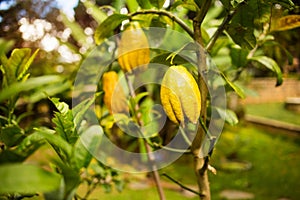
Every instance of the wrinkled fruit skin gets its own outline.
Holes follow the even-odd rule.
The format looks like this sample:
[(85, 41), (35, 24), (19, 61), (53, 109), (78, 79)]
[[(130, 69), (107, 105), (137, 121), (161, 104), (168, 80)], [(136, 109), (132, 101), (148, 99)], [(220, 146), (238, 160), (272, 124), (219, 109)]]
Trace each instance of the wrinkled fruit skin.
[(145, 34), (141, 28), (138, 22), (131, 22), (129, 25), (122, 34), (119, 45), (118, 50), (118, 61), (122, 70), (125, 72), (132, 73), (132, 70), (136, 68), (143, 70), (147, 69), (147, 65), (150, 61), (150, 53), (149, 44), (147, 38)]
[(166, 113), (170, 120), (177, 124), (184, 123), (188, 121), (196, 124), (200, 115), (201, 107), (201, 97), (199, 89), (197, 84), (195, 80), (192, 75), (188, 72), (186, 68), (182, 66), (171, 66), (167, 71), (164, 76), (162, 82), (160, 94), (161, 100), (162, 105)]
[(107, 107), (111, 114), (114, 113), (127, 113), (128, 111), (128, 107), (126, 99), (126, 96), (122, 88), (118, 83), (118, 74), (114, 71), (111, 71), (104, 73), (102, 79), (103, 83), (104, 99), (104, 103)]

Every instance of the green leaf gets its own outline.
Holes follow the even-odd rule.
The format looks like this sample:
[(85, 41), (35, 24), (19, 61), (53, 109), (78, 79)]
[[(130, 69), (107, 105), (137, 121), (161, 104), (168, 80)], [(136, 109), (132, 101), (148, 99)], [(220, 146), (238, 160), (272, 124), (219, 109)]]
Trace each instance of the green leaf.
[(56, 152), (63, 162), (68, 162), (72, 154), (72, 146), (60, 136), (56, 134), (54, 134), (52, 130), (44, 129), (37, 129), (34, 134), (36, 134), (42, 138), (50, 144)]
[(222, 77), (231, 88), (242, 98), (245, 98), (245, 95), (243, 90), (234, 83), (228, 79), (224, 73), (220, 72), (220, 73)]
[(242, 67), (246, 66), (248, 61), (247, 62), (247, 57), (249, 53), (250, 52), (246, 49), (241, 48), (238, 46), (234, 46), (230, 48), (230, 55), (232, 62), (232, 64), (236, 67)]
[(229, 39), (228, 37), (219, 37), (216, 41), (216, 42), (213, 46), (212, 50), (209, 52), (211, 57), (213, 57), (213, 58), (218, 55), (218, 54), (220, 51), (221, 50), (226, 49), (227, 46), (231, 43), (232, 43)]
[(77, 133), (75, 129), (75, 125), (74, 124), (72, 111), (70, 110), (68, 105), (66, 103), (62, 102), (60, 102), (58, 98), (50, 98), (50, 99), (54, 105), (55, 105), (58, 110), (58, 112), (55, 112), (55, 116), (52, 120), (52, 122), (56, 125), (55, 129), (58, 134), (66, 141), (70, 144), (73, 145), (77, 141), (78, 137)]
[(274, 41), (268, 41), (264, 43), (264, 46), (268, 46), (270, 49), (270, 45), (273, 51), (274, 47), (272, 46), (278, 47), (282, 50), (283, 50), (286, 55), (288, 60), (288, 64), (291, 65), (293, 64), (293, 55), (282, 45), (278, 42)]
[(20, 143), (25, 136), (22, 130), (19, 126), (15, 125), (9, 125), (1, 128), (0, 137), (0, 141), (4, 143), (6, 146), (11, 147), (16, 145)]
[(227, 30), (233, 41), (237, 44), (241, 46), (241, 48), (243, 48), (249, 50), (253, 49), (255, 47), (256, 43), (256, 38), (254, 35), (254, 29), (249, 27), (243, 27), (240, 25), (235, 25), (233, 26), (229, 26), (228, 30)]
[(92, 156), (88, 150), (87, 150), (85, 146), (81, 141), (79, 138), (75, 144), (74, 149), (73, 156), (72, 154), (71, 161), (72, 165), (78, 170), (79, 170), (83, 167), (87, 167), (89, 164), (92, 158)]
[(42, 137), (38, 134), (34, 133), (29, 135), (24, 139), (23, 139), (21, 143), (18, 145), (14, 151), (21, 155), (25, 158), (26, 158), (36, 151), (36, 150), (46, 142), (43, 137)]
[(14, 41), (1, 38), (0, 39), (0, 58), (1, 56), (1, 55), (5, 54), (13, 47), (14, 43)]
[(112, 0), (112, 4), (111, 2), (112, 7), (116, 9), (117, 10), (121, 10), (121, 8), (125, 7), (124, 4), (125, 4), (125, 0)]
[(46, 192), (51, 191), (56, 189), (60, 186), (62, 179), (58, 174), (47, 171), (39, 167), (33, 165), (15, 164), (4, 165), (0, 166), (0, 175), (1, 179), (0, 184), (0, 193), (4, 194), (9, 193), (34, 194), (38, 192)]
[(76, 190), (78, 186), (81, 182), (80, 175), (80, 171), (79, 171), (73, 167), (75, 166), (70, 166), (69, 162), (68, 162), (61, 160), (53, 160), (53, 161), (57, 166), (57, 168), (59, 168), (64, 180), (64, 186), (63, 184), (64, 194), (63, 200), (70, 200), (74, 199), (74, 195), (76, 194)]
[(277, 79), (276, 86), (278, 86), (282, 84), (283, 80), (282, 76), (282, 72), (280, 68), (276, 62), (272, 58), (264, 56), (257, 56), (249, 58), (249, 60), (257, 62), (261, 64), (267, 68), (272, 71), (276, 73)]
[(149, 93), (147, 92), (143, 92), (138, 94), (137, 95), (134, 99), (137, 105), (139, 103), (141, 99), (149, 95)]
[(89, 9), (89, 13), (98, 23), (99, 24), (107, 18), (107, 17), (106, 13), (102, 11), (99, 7), (90, 1), (82, 1), (83, 5), (87, 8), (85, 9)]
[(20, 65), (16, 72), (16, 74), (17, 80), (21, 80), (25, 77), (28, 70), (30, 66), (34, 60), (36, 56), (39, 51), (39, 49), (37, 49), (33, 54), (33, 55), (28, 58), (23, 65)]
[(106, 18), (97, 28), (95, 32), (94, 38), (97, 45), (99, 45), (103, 40), (111, 35), (114, 29), (116, 29), (124, 20), (129, 19), (129, 16), (121, 14), (113, 14)]
[(139, 6), (136, 0), (126, 0), (126, 3), (129, 10), (129, 12), (133, 12), (137, 11), (137, 10)]
[(27, 48), (23, 48), (21, 49), (14, 49), (9, 59), (6, 58), (5, 55), (1, 55), (1, 59), (2, 65), (4, 71), (4, 75), (7, 83), (9, 85), (13, 83), (17, 80), (18, 74), (18, 73), (20, 70), (25, 68), (27, 62), (30, 58), (31, 53), (31, 49)]
[(0, 152), (0, 164), (9, 163), (23, 162), (28, 156), (21, 155), (23, 154), (19, 152), (17, 152), (14, 150), (9, 149), (5, 149)]
[(235, 43), (239, 45), (243, 48), (249, 49), (249, 50), (253, 49), (256, 44), (256, 39), (254, 35), (254, 30), (255, 26), (254, 23), (254, 19), (258, 11), (257, 2), (255, 1), (250, 1), (246, 3), (241, 3), (239, 7), (235, 8), (238, 9), (233, 17), (227, 29), (227, 31)]
[(178, 55), (177, 55), (171, 59), (170, 55), (172, 54), (170, 53), (162, 53), (164, 54), (160, 54), (152, 58), (150, 62), (152, 63), (156, 63), (168, 66), (175, 65), (179, 65), (183, 64), (188, 63), (188, 61), (180, 56)]
[(165, 2), (165, 0), (149, 0), (151, 4), (157, 8), (160, 8), (158, 9), (162, 8)]
[(232, 110), (220, 108), (218, 107), (214, 107), (218, 112), (221, 117), (221, 118), (225, 119), (225, 121), (231, 125), (236, 125), (239, 121), (237, 115)]
[(149, 0), (137, 0), (137, 2), (142, 9), (151, 9), (152, 7), (152, 6)]
[(72, 114), (74, 119), (73, 121), (74, 121), (75, 128), (78, 129), (80, 124), (83, 119), (85, 114), (91, 106), (95, 101), (95, 98), (101, 93), (98, 93), (92, 98), (87, 99), (83, 101), (79, 104), (75, 106), (72, 110)]
[(91, 160), (93, 155), (99, 150), (99, 144), (100, 146), (102, 140), (103, 132), (102, 128), (98, 125), (93, 125), (84, 131), (80, 136), (80, 138), (75, 145), (73, 154), (72, 158), (72, 162), (73, 162), (77, 169), (88, 166)]
[(13, 96), (17, 95), (21, 92), (28, 91), (36, 88), (41, 87), (45, 85), (52, 84), (59, 82), (63, 82), (63, 78), (61, 76), (55, 75), (47, 75), (43, 76), (32, 78), (29, 79), (24, 82), (17, 82), (7, 87), (0, 92), (0, 102), (1, 102), (12, 97)]
[(46, 85), (33, 91), (28, 97), (28, 100), (32, 103), (34, 103), (46, 98), (50, 96), (54, 96), (70, 89), (72, 85), (71, 81), (70, 81), (66, 80), (68, 81), (59, 82), (48, 85)]

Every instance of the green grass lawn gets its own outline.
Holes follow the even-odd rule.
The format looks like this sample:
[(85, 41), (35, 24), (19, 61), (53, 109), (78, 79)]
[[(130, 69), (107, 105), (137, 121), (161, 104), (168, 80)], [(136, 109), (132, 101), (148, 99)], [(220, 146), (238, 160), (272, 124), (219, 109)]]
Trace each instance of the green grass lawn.
[(245, 108), (246, 113), (249, 114), (264, 117), (281, 121), (295, 124), (300, 125), (300, 114), (287, 110), (284, 107), (284, 103), (264, 103), (260, 104), (254, 104), (246, 105)]
[[(211, 191), (213, 200), (221, 200), (220, 193), (222, 190), (229, 189), (239, 190), (255, 194), (255, 199), (260, 200), (266, 200), (284, 198), (288, 198), (292, 200), (300, 199), (300, 137), (296, 136), (292, 137), (274, 133), (269, 133), (262, 129), (256, 128), (251, 125), (240, 125), (235, 127), (227, 127), (222, 134), (220, 139), (216, 146), (211, 163), (218, 171), (217, 176), (210, 173)], [(154, 187), (143, 189), (136, 189), (128, 188), (126, 183), (124, 191), (120, 193), (115, 191), (111, 193), (105, 193), (100, 189), (93, 193), (90, 199), (113, 200), (111, 199), (124, 200), (154, 200), (159, 199)], [(183, 183), (189, 185), (196, 186), (196, 182), (194, 176), (192, 160), (190, 156), (183, 156), (173, 164), (161, 170), (160, 173), (164, 172)], [(247, 170), (229, 170), (224, 167), (224, 160), (231, 161), (244, 161), (250, 163), (252, 167)], [(188, 197), (182, 194), (179, 190), (169, 189), (165, 189), (167, 199), (173, 200), (192, 199), (190, 200), (199, 199), (196, 197)], [(173, 185), (164, 177), (160, 178), (166, 183)]]

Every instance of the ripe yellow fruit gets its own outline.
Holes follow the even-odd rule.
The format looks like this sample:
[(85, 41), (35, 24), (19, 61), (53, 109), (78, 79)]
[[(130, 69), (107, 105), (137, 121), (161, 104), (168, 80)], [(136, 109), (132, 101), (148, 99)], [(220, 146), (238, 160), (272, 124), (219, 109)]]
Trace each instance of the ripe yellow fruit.
[(132, 73), (133, 68), (139, 68), (137, 69), (145, 70), (147, 67), (147, 65), (150, 61), (150, 53), (149, 44), (146, 36), (144, 32), (141, 28), (138, 22), (134, 21), (129, 24), (129, 25), (122, 34), (119, 44), (118, 51), (118, 61), (122, 70), (125, 72)]
[(187, 120), (192, 123), (196, 124), (200, 115), (201, 107), (201, 97), (199, 89), (197, 84), (195, 80), (185, 67), (181, 66), (171, 66), (167, 71), (164, 76), (162, 82), (160, 94), (161, 102), (166, 113), (170, 120), (177, 124), (183, 123)]
[(111, 114), (114, 113), (128, 113), (128, 107), (127, 103), (126, 96), (122, 88), (118, 83), (118, 74), (114, 71), (110, 71), (105, 73), (104, 72), (102, 79), (103, 83), (104, 99), (104, 103), (107, 107)]

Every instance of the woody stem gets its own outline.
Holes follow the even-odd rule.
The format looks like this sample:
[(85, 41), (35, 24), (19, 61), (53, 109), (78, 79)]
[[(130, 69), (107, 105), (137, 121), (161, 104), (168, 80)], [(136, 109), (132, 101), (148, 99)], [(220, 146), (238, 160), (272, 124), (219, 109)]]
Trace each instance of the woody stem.
[[(158, 169), (155, 163), (155, 157), (153, 156), (151, 148), (145, 138), (144, 137), (144, 142), (147, 153), (147, 156), (150, 163), (153, 176), (156, 187), (157, 188), (160, 200), (166, 200), (163, 189), (161, 183), (159, 174), (157, 170), (159, 170)], [(125, 74), (125, 78), (128, 85), (129, 90), (130, 94), (133, 98), (136, 97), (136, 94), (134, 90), (133, 85), (129, 78), (128, 74)], [(134, 109), (134, 110), (137, 120), (138, 125), (141, 126), (143, 125), (143, 120), (142, 122), (141, 116), (139, 112), (139, 107), (138, 103), (137, 103)]]

